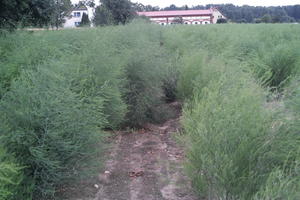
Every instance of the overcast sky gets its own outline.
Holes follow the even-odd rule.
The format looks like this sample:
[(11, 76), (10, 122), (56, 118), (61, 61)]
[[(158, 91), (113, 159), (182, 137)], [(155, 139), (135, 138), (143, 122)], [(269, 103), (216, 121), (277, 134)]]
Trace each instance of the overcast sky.
[(142, 3), (146, 5), (149, 4), (153, 6), (157, 6), (164, 7), (174, 4), (178, 6), (186, 5), (190, 6), (195, 5), (218, 4), (227, 3), (231, 3), (237, 5), (246, 5), (244, 4), (255, 6), (272, 6), (285, 5), (289, 5), (300, 4), (300, 0), (130, 0), (133, 2), (138, 2)]
[[(242, 5), (263, 6), (270, 6), (287, 5), (291, 5), (300, 4), (300, 0), (130, 0), (133, 2), (139, 2), (145, 5), (149, 5), (162, 7), (166, 7), (172, 4), (174, 4), (177, 6), (181, 6), (186, 5), (190, 6), (195, 5), (218, 4), (225, 3), (231, 3), (237, 5)], [(80, 0), (70, 0), (74, 3), (76, 3)], [(99, 0), (95, 0), (95, 1), (98, 5)]]

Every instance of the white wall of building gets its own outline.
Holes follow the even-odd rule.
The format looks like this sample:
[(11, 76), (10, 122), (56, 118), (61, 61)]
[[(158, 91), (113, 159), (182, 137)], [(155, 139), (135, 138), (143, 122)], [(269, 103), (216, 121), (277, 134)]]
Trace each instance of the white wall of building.
[(216, 24), (218, 19), (222, 18), (226, 19), (226, 17), (220, 13), (217, 9), (213, 8), (211, 8), (211, 11), (209, 15), (208, 14), (206, 15), (186, 16), (180, 17), (180, 15), (178, 15), (178, 17), (173, 16), (171, 17), (153, 17), (149, 16), (150, 20), (155, 23), (159, 24), (164, 25), (174, 24), (174, 20), (175, 21), (179, 18), (183, 19), (182, 20), (183, 24), (192, 25), (199, 25), (204, 24), (202, 25), (209, 24)]
[(214, 9), (213, 14), (213, 24), (216, 24), (218, 19), (223, 18), (225, 18), (226, 19), (224, 15), (221, 14), (223, 13), (221, 13), (216, 9)]
[[(203, 25), (207, 24), (211, 24), (211, 20), (210, 22), (211, 17), (209, 16), (197, 16), (193, 17), (184, 17), (182, 18), (183, 24), (190, 25), (199, 25), (203, 24)], [(166, 17), (164, 18), (150, 18), (151, 21), (158, 24), (163, 25), (168, 25), (173, 24), (173, 20), (179, 19), (175, 17), (171, 17), (167, 18)]]
[[(94, 13), (94, 10), (92, 8), (88, 8), (88, 10), (73, 10), (69, 16), (67, 17), (65, 17), (65, 22), (63, 26), (65, 28), (76, 28), (78, 26), (82, 19), (83, 13), (87, 14), (88, 15), (91, 22), (92, 22)], [(78, 13), (80, 13), (80, 14), (78, 17)]]

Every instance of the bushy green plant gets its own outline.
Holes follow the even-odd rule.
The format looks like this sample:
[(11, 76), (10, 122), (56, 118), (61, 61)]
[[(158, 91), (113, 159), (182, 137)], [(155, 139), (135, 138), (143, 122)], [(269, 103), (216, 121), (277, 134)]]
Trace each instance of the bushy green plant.
[(128, 107), (128, 112), (126, 116), (126, 124), (133, 126), (140, 126), (147, 122), (154, 120), (155, 121), (153, 113), (156, 107), (162, 104), (164, 97), (163, 88), (163, 81), (166, 74), (166, 70), (165, 65), (168, 65), (168, 61), (164, 49), (160, 44), (159, 40), (160, 36), (160, 27), (141, 23), (137, 20), (136, 22), (121, 29), (122, 33), (118, 33), (115, 39), (121, 50), (121, 55), (124, 59), (123, 64), (124, 73), (126, 82), (124, 86), (124, 99)]
[(287, 112), (284, 114), (286, 119), (285, 124), (281, 130), (281, 134), (279, 134), (278, 138), (274, 144), (272, 151), (273, 157), (277, 158), (277, 162), (283, 162), (281, 168), (274, 168), (270, 174), (266, 184), (258, 193), (254, 199), (287, 199), (292, 200), (300, 198), (300, 136), (299, 132), (300, 128), (300, 97), (299, 76), (295, 76), (291, 81), (291, 83), (286, 90), (286, 95), (285, 104), (287, 108)]
[[(256, 200), (262, 200), (260, 199), (269, 200), (278, 199), (295, 200), (300, 198), (300, 183), (299, 174), (290, 174), (290, 176), (287, 176), (286, 173), (279, 169), (275, 168), (269, 176), (266, 183), (262, 189), (257, 193), (253, 199)], [(298, 167), (298, 173), (299, 171), (299, 165)]]
[[(264, 87), (271, 88), (272, 91), (277, 91), (282, 92), (285, 86), (287, 86), (292, 77), (299, 72), (299, 38), (292, 38), (295, 36), (290, 32), (290, 36), (287, 36), (287, 30), (274, 26), (268, 31), (268, 34), (262, 32), (268, 27), (258, 29), (259, 32), (246, 35), (233, 41), (232, 50), (227, 52), (228, 55), (241, 61), (247, 63), (250, 69), (253, 73), (261, 82)], [(284, 27), (288, 29), (291, 27)], [(254, 31), (250, 29), (251, 32)]]
[(201, 73), (203, 72), (203, 66), (206, 66), (205, 59), (202, 51), (202, 54), (200, 53), (195, 54), (191, 56), (187, 56), (183, 62), (184, 64), (180, 70), (179, 78), (177, 86), (178, 94), (178, 96), (182, 99), (188, 98), (193, 96), (193, 92), (195, 85), (194, 83), (197, 77), (200, 76), (204, 78)]
[[(67, 77), (72, 81), (72, 90), (74, 91), (83, 98), (101, 99), (98, 103), (99, 109), (105, 116), (107, 120), (106, 127), (114, 129), (119, 128), (124, 119), (124, 117), (127, 111), (127, 107), (123, 99), (122, 92), (124, 87), (125, 81), (121, 58), (114, 58), (116, 50), (113, 42), (109, 39), (105, 38), (105, 40), (99, 38), (94, 41), (95, 45), (81, 51), (79, 55), (76, 54), (69, 57), (66, 62), (69, 66), (67, 71), (65, 72)], [(96, 99), (95, 103), (97, 103)]]
[[(297, 127), (299, 127), (297, 109), (298, 101), (296, 89), (292, 91), (293, 97), (291, 103), (295, 114), (290, 113), (275, 115), (272, 110), (266, 109), (263, 89), (251, 78), (251, 73), (242, 66), (238, 66), (238, 62), (227, 60), (227, 65), (210, 65), (211, 61), (206, 64), (211, 67), (205, 69), (205, 73), (197, 68), (198, 77), (191, 83), (185, 85), (193, 87), (191, 100), (185, 105), (183, 124), (187, 139), (185, 144), (188, 150), (188, 162), (187, 169), (199, 194), (209, 198), (224, 199), (269, 199), (280, 198), (295, 199), (300, 195), (297, 191), (299, 184), (299, 170), (300, 140)], [(210, 80), (204, 75), (214, 71), (219, 73), (211, 73)], [(275, 106), (278, 102), (272, 102)]]
[(78, 39), (78, 35), (74, 34), (60, 34), (52, 32), (33, 33), (26, 31), (20, 31), (18, 32), (0, 37), (0, 98), (5, 92), (9, 90), (10, 84), (14, 79), (18, 78), (21, 70), (26, 69), (34, 69), (36, 65), (38, 65), (51, 60), (52, 59), (56, 60), (62, 57), (68, 57), (69, 54), (77, 50), (76, 45), (77, 43), (80, 47), (80, 42), (73, 41), (75, 35)]
[(219, 78), (212, 81), (205, 87), (203, 88), (201, 93), (196, 93), (193, 99), (191, 108), (185, 109), (183, 123), (184, 127), (184, 131), (188, 136), (188, 157), (190, 174), (194, 181), (196, 187), (200, 194), (210, 196), (210, 198), (225, 199), (240, 199), (251, 197), (258, 189), (260, 184), (263, 180), (264, 174), (258, 173), (262, 170), (259, 161), (262, 152), (258, 151), (263, 145), (263, 138), (267, 136), (270, 123), (269, 118), (262, 106), (263, 99), (262, 90), (250, 79), (246, 75), (241, 72), (232, 71), (227, 68)]
[(241, 61), (251, 61), (255, 55), (262, 55), (263, 53), (263, 43), (259, 41), (256, 35), (248, 35), (248, 37), (245, 36), (243, 39), (237, 39), (232, 45), (232, 51), (228, 52), (229, 53), (234, 54), (233, 57), (234, 57)]
[(101, 148), (101, 139), (103, 135), (101, 132), (105, 119), (98, 111), (100, 109), (98, 104), (93, 103), (94, 99), (86, 98), (81, 98), (75, 93), (70, 90), (70, 82), (61, 75), (50, 69), (52, 65), (41, 66), (34, 71), (24, 71), (19, 79), (13, 82), (10, 91), (6, 93), (1, 102), (0, 106), (3, 119), (0, 124), (1, 142), (7, 150), (8, 153), (13, 154), (21, 165), (25, 167), (23, 171), (25, 177), (22, 184), (34, 183), (34, 198), (41, 197), (53, 196), (55, 192), (55, 187), (71, 179), (78, 177), (80, 171), (85, 167), (90, 167), (92, 158), (97, 155)]
[(267, 147), (264, 152), (265, 153), (260, 152), (260, 165), (265, 167), (258, 173), (261, 174), (265, 174), (266, 180), (261, 183), (260, 189), (255, 195), (252, 199), (290, 199), (292, 200), (300, 198), (299, 188), (300, 190), (300, 142), (299, 127), (297, 127), (298, 122), (297, 118), (293, 119), (288, 119), (292, 116), (290, 112), (285, 112), (282, 116), (282, 114), (276, 117), (272, 125), (272, 134), (266, 138), (264, 146)]
[(170, 63), (165, 65), (166, 73), (166, 74), (163, 79), (163, 86), (162, 84), (163, 91), (165, 95), (165, 101), (168, 102), (172, 102), (176, 100), (177, 98), (177, 87), (179, 75), (179, 68), (180, 58), (175, 53), (175, 56), (170, 55), (166, 55), (174, 59), (175, 60), (170, 61)]
[(266, 60), (266, 64), (269, 68), (271, 73), (271, 77), (267, 80), (266, 80), (269, 86), (269, 87), (274, 88), (282, 89), (283, 86), (287, 84), (290, 78), (297, 72), (299, 65), (299, 59), (300, 57), (299, 52), (300, 48), (295, 46), (292, 45), (294, 44), (283, 44), (276, 47), (275, 48), (272, 52), (272, 53), (267, 56)]
[(184, 100), (188, 100), (192, 98), (196, 90), (201, 93), (202, 88), (206, 87), (209, 83), (209, 82), (219, 78), (220, 74), (222, 72), (224, 65), (220, 61), (216, 59), (212, 59), (203, 51), (198, 51), (190, 55), (185, 56), (182, 58), (182, 62), (183, 66), (180, 69), (178, 82), (177, 87), (177, 94), (179, 98)]
[(8, 155), (1, 147), (0, 152), (0, 199), (10, 200), (12, 199), (16, 199), (17, 197), (21, 198), (26, 199), (26, 197), (18, 194), (19, 185), (23, 178), (21, 171), (23, 169), (17, 164), (16, 164), (15, 160), (10, 157), (12, 156)]
[[(147, 51), (147, 49), (142, 55), (134, 56), (138, 54), (138, 50), (136, 49), (125, 68), (125, 73), (127, 80), (125, 87), (125, 101), (127, 104), (129, 110), (126, 117), (127, 123), (134, 126), (141, 126), (146, 122), (152, 120), (151, 110), (157, 106), (160, 105), (164, 97), (162, 89), (162, 78), (160, 72), (161, 63), (158, 61), (160, 60), (152, 59), (156, 56), (160, 56), (152, 53), (151, 50)], [(153, 56), (152, 58), (148, 56)]]

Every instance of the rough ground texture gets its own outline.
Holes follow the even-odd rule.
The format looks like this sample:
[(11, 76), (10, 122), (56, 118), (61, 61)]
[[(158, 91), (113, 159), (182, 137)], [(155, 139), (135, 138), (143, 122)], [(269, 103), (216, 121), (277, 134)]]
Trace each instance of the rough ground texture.
[(87, 200), (196, 200), (197, 198), (193, 193), (190, 182), (183, 172), (183, 164), (184, 156), (183, 151), (175, 142), (172, 135), (179, 127), (179, 118), (168, 121), (161, 125), (154, 125), (150, 124), (146, 125), (144, 129), (133, 132), (120, 132), (116, 133), (115, 143), (112, 147), (109, 158), (106, 162), (103, 172), (100, 174), (96, 183), (93, 187), (97, 188), (95, 196), (88, 198), (76, 198), (77, 200), (82, 199)]

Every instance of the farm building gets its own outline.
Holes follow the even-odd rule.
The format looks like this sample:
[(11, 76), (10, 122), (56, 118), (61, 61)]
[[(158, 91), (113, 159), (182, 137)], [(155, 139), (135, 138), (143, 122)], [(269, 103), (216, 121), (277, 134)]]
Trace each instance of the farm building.
[(206, 24), (216, 24), (218, 19), (225, 18), (225, 17), (219, 10), (215, 8), (210, 8), (212, 9), (202, 10), (188, 10), (166, 11), (162, 11), (142, 12), (138, 12), (139, 17), (140, 16), (144, 16), (149, 17), (152, 22), (162, 25), (176, 24), (180, 23), (185, 24), (191, 24), (195, 25)]

